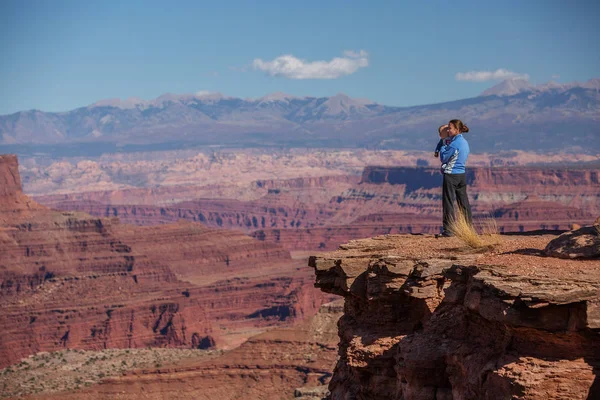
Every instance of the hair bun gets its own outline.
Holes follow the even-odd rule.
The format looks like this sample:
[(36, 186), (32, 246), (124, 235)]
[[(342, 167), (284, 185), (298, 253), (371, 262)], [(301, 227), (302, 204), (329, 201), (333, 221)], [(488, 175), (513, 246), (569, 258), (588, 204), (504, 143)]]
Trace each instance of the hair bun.
[(463, 124), (461, 131), (461, 133), (465, 133), (469, 132), (469, 129), (467, 125), (465, 124)]

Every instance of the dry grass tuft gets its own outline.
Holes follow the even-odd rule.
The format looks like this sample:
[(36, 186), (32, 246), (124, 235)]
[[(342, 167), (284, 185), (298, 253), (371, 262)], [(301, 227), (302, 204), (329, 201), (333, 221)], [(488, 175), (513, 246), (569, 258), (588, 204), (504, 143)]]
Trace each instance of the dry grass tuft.
[(474, 228), (469, 222), (463, 212), (459, 209), (454, 218), (450, 222), (449, 230), (451, 234), (459, 239), (468, 246), (472, 248), (479, 248), (483, 247), (483, 242)]
[(459, 209), (455, 218), (451, 221), (449, 229), (451, 233), (469, 247), (473, 249), (491, 249), (501, 243), (501, 236), (499, 235), (496, 220), (491, 216), (487, 218), (480, 223), (481, 230), (481, 234), (478, 233), (472, 224), (470, 224), (463, 212)]
[(482, 224), (482, 239), (486, 244), (488, 246), (495, 246), (501, 244), (502, 238), (499, 232), (498, 226), (496, 221), (491, 215), (485, 219)]

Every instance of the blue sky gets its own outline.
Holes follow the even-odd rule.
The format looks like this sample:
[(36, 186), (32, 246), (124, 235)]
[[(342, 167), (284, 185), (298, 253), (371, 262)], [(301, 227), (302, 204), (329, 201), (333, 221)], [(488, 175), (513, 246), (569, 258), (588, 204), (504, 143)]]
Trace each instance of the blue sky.
[[(330, 1), (120, 1), (2, 0), (0, 4), (0, 115), (23, 110), (63, 111), (90, 104), (100, 99), (136, 97), (151, 99), (165, 93), (192, 93), (200, 91), (214, 91), (237, 97), (258, 97), (278, 91), (300, 96), (327, 96), (342, 92), (354, 97), (368, 98), (381, 104), (403, 106), (433, 103), (475, 96), (505, 76), (527, 76), (535, 84), (555, 78), (560, 82), (583, 81), (600, 76), (599, 26), (600, 2), (547, 0), (509, 1)], [(457, 75), (475, 71), (464, 80), (457, 79)]]

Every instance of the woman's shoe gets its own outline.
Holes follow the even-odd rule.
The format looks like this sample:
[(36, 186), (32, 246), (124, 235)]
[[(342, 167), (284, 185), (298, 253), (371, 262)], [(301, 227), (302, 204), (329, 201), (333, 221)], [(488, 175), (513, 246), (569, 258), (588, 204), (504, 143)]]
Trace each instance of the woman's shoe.
[(435, 238), (446, 237), (450, 237), (455, 236), (448, 232), (442, 232), (441, 234), (437, 234), (436, 233)]

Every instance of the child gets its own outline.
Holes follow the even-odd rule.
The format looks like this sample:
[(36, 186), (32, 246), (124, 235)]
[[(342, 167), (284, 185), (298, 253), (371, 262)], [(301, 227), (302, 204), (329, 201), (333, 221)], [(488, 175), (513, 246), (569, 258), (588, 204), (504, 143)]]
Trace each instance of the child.
[(451, 141), (449, 137), (448, 124), (444, 124), (439, 127), (438, 130), (439, 135), (440, 139), (437, 145), (434, 153), (434, 157), (438, 157), (439, 156), (439, 152), (442, 146), (444, 145), (448, 145)]

